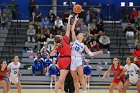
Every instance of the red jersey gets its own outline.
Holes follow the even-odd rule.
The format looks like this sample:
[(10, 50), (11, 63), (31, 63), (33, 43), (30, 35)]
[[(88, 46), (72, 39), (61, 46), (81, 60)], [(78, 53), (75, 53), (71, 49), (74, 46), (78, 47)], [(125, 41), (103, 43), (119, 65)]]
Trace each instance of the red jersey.
[(4, 78), (3, 76), (6, 74), (7, 68), (5, 68), (4, 71), (0, 71), (0, 81), (5, 79)]
[(133, 52), (133, 56), (136, 57), (140, 57), (140, 49), (138, 50), (134, 49)]
[(61, 45), (56, 49), (60, 54), (60, 57), (58, 59), (58, 63), (59, 69), (67, 69), (68, 67), (69, 65), (70, 67), (71, 60), (70, 55), (71, 57), (71, 48), (69, 39), (67, 35), (65, 35), (61, 41)]
[(120, 77), (120, 79), (117, 79), (117, 77), (121, 74), (123, 70), (121, 69), (120, 68), (120, 64), (118, 64), (118, 68), (117, 66), (116, 70), (113, 64), (111, 67), (112, 72), (113, 70), (114, 78), (112, 82), (118, 84), (122, 79), (123, 81), (124, 76)]
[(133, 19), (137, 17), (138, 16), (138, 12), (136, 11), (132, 11), (131, 14), (131, 18)]

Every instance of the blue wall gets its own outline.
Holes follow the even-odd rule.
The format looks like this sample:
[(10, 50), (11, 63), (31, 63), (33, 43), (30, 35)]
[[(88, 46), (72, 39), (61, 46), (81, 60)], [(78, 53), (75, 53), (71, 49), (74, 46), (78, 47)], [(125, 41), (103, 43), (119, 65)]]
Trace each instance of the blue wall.
[[(134, 6), (140, 6), (140, 0), (72, 0), (74, 3), (74, 1), (78, 3), (79, 4), (83, 5), (83, 2), (86, 1), (89, 3), (87, 4), (93, 5), (97, 5), (101, 4), (102, 6), (103, 17), (108, 20), (110, 15), (110, 19), (114, 19), (112, 16), (112, 15), (115, 16), (115, 20), (116, 19), (118, 20), (121, 15), (120, 3), (122, 2), (122, 1), (127, 3), (127, 7), (128, 6), (128, 2), (134, 2)], [(18, 12), (19, 10), (22, 14), (22, 19), (28, 19), (29, 14), (28, 9), (29, 0), (16, 0), (18, 5)], [(51, 8), (52, 7), (42, 6), (41, 5), (40, 9), (42, 13), (43, 16), (47, 15), (49, 11)], [(53, 0), (36, 0), (37, 4), (42, 5), (51, 5), (52, 1)], [(7, 4), (11, 2), (11, 0), (0, 0), (0, 4), (4, 4), (3, 3)], [(62, 7), (58, 7), (58, 11), (60, 11), (68, 9), (69, 8), (64, 7), (60, 6)], [(68, 0), (58, 0), (58, 3), (56, 4), (61, 5), (64, 4), (62, 3)], [(106, 5), (110, 2), (111, 2), (110, 5), (112, 7), (110, 7)], [(0, 7), (1, 8), (3, 9), (5, 7)], [(136, 8), (139, 9), (140, 11), (140, 8)], [(129, 10), (131, 10), (130, 8)]]

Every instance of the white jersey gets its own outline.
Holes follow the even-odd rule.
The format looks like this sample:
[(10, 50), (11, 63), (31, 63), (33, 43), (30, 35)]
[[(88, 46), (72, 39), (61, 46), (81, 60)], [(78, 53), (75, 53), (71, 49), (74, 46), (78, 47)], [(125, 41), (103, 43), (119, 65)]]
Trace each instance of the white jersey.
[(136, 83), (139, 77), (138, 72), (137, 74), (137, 70), (139, 70), (139, 68), (136, 64), (132, 63), (130, 63), (132, 64), (128, 66), (128, 64), (125, 65), (125, 67), (129, 76), (129, 81), (134, 84)]
[(10, 77), (18, 77), (18, 75), (19, 73), (18, 74), (19, 70), (21, 63), (18, 62), (16, 66), (14, 63), (15, 62), (11, 62), (8, 66), (8, 68), (10, 71)]
[(85, 47), (84, 43), (81, 43), (77, 40), (74, 41), (76, 42), (73, 42), (71, 54), (73, 56), (80, 56), (81, 58), (82, 55), (83, 50), (84, 52), (84, 45)]

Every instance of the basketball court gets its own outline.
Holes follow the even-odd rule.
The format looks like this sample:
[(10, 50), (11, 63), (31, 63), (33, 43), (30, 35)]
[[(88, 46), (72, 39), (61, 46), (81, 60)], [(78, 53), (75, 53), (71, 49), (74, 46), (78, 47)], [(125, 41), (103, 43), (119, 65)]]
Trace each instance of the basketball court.
[[(22, 93), (51, 93), (52, 89), (51, 90), (49, 86), (45, 86), (44, 84), (44, 86), (40, 85), (35, 86), (33, 85), (24, 85), (22, 91)], [(89, 88), (87, 93), (108, 93), (108, 86), (92, 86), (94, 87), (90, 87), (90, 90)], [(127, 93), (138, 93), (136, 89), (136, 87), (130, 87), (127, 91)], [(15, 88), (17, 87), (13, 86), (12, 85), (12, 89), (8, 92), (11, 93), (17, 93), (17, 90)], [(118, 93), (119, 92), (115, 89), (114, 88), (114, 93)], [(0, 93), (2, 93), (2, 88), (0, 88)], [(60, 91), (60, 89), (58, 93), (62, 93)]]

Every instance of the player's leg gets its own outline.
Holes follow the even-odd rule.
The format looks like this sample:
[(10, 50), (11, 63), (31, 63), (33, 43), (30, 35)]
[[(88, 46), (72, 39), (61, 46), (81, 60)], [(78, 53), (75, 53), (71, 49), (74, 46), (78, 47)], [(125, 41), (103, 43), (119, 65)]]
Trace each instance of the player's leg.
[(140, 80), (138, 80), (136, 84), (138, 92), (140, 93)]
[[(64, 87), (64, 82), (67, 74), (68, 72), (68, 70), (61, 69), (60, 72), (60, 76), (58, 80), (55, 85), (55, 89), (54, 89), (53, 93), (57, 93), (57, 91), (61, 86), (61, 89), (63, 85)], [(64, 89), (64, 88), (63, 87), (63, 89)]]
[(91, 75), (89, 75), (88, 74), (87, 79), (88, 85), (87, 83), (89, 89), (90, 84), (90, 81)]
[(20, 81), (19, 82), (15, 84), (18, 90), (18, 93), (23, 93), (21, 91), (22, 87)]
[(82, 86), (84, 92), (86, 93), (86, 89), (87, 91), (86, 87), (86, 83), (83, 72), (83, 66), (81, 65), (77, 67), (78, 77)]
[(53, 79), (53, 75), (51, 75), (51, 80), (50, 87), (52, 87)]
[(117, 84), (112, 82), (111, 83), (109, 87), (109, 93), (113, 93), (113, 90), (116, 85), (117, 87)]
[(120, 81), (117, 88), (119, 93), (123, 93), (122, 88), (123, 90), (123, 83)]
[(77, 72), (76, 70), (71, 70), (71, 74), (73, 79), (75, 89), (75, 93), (79, 93), (79, 81), (78, 77)]
[(10, 82), (6, 82), (7, 84), (7, 93), (9, 91), (11, 87), (11, 83)]
[(87, 83), (88, 79), (87, 75), (84, 75), (85, 81), (87, 85), (88, 83), (88, 81)]
[(7, 93), (7, 84), (5, 80), (1, 80), (0, 83), (0, 85), (4, 86), (3, 87), (3, 93)]
[(126, 89), (130, 87), (132, 84), (131, 82), (127, 81), (124, 83), (123, 92), (124, 93), (126, 93)]

